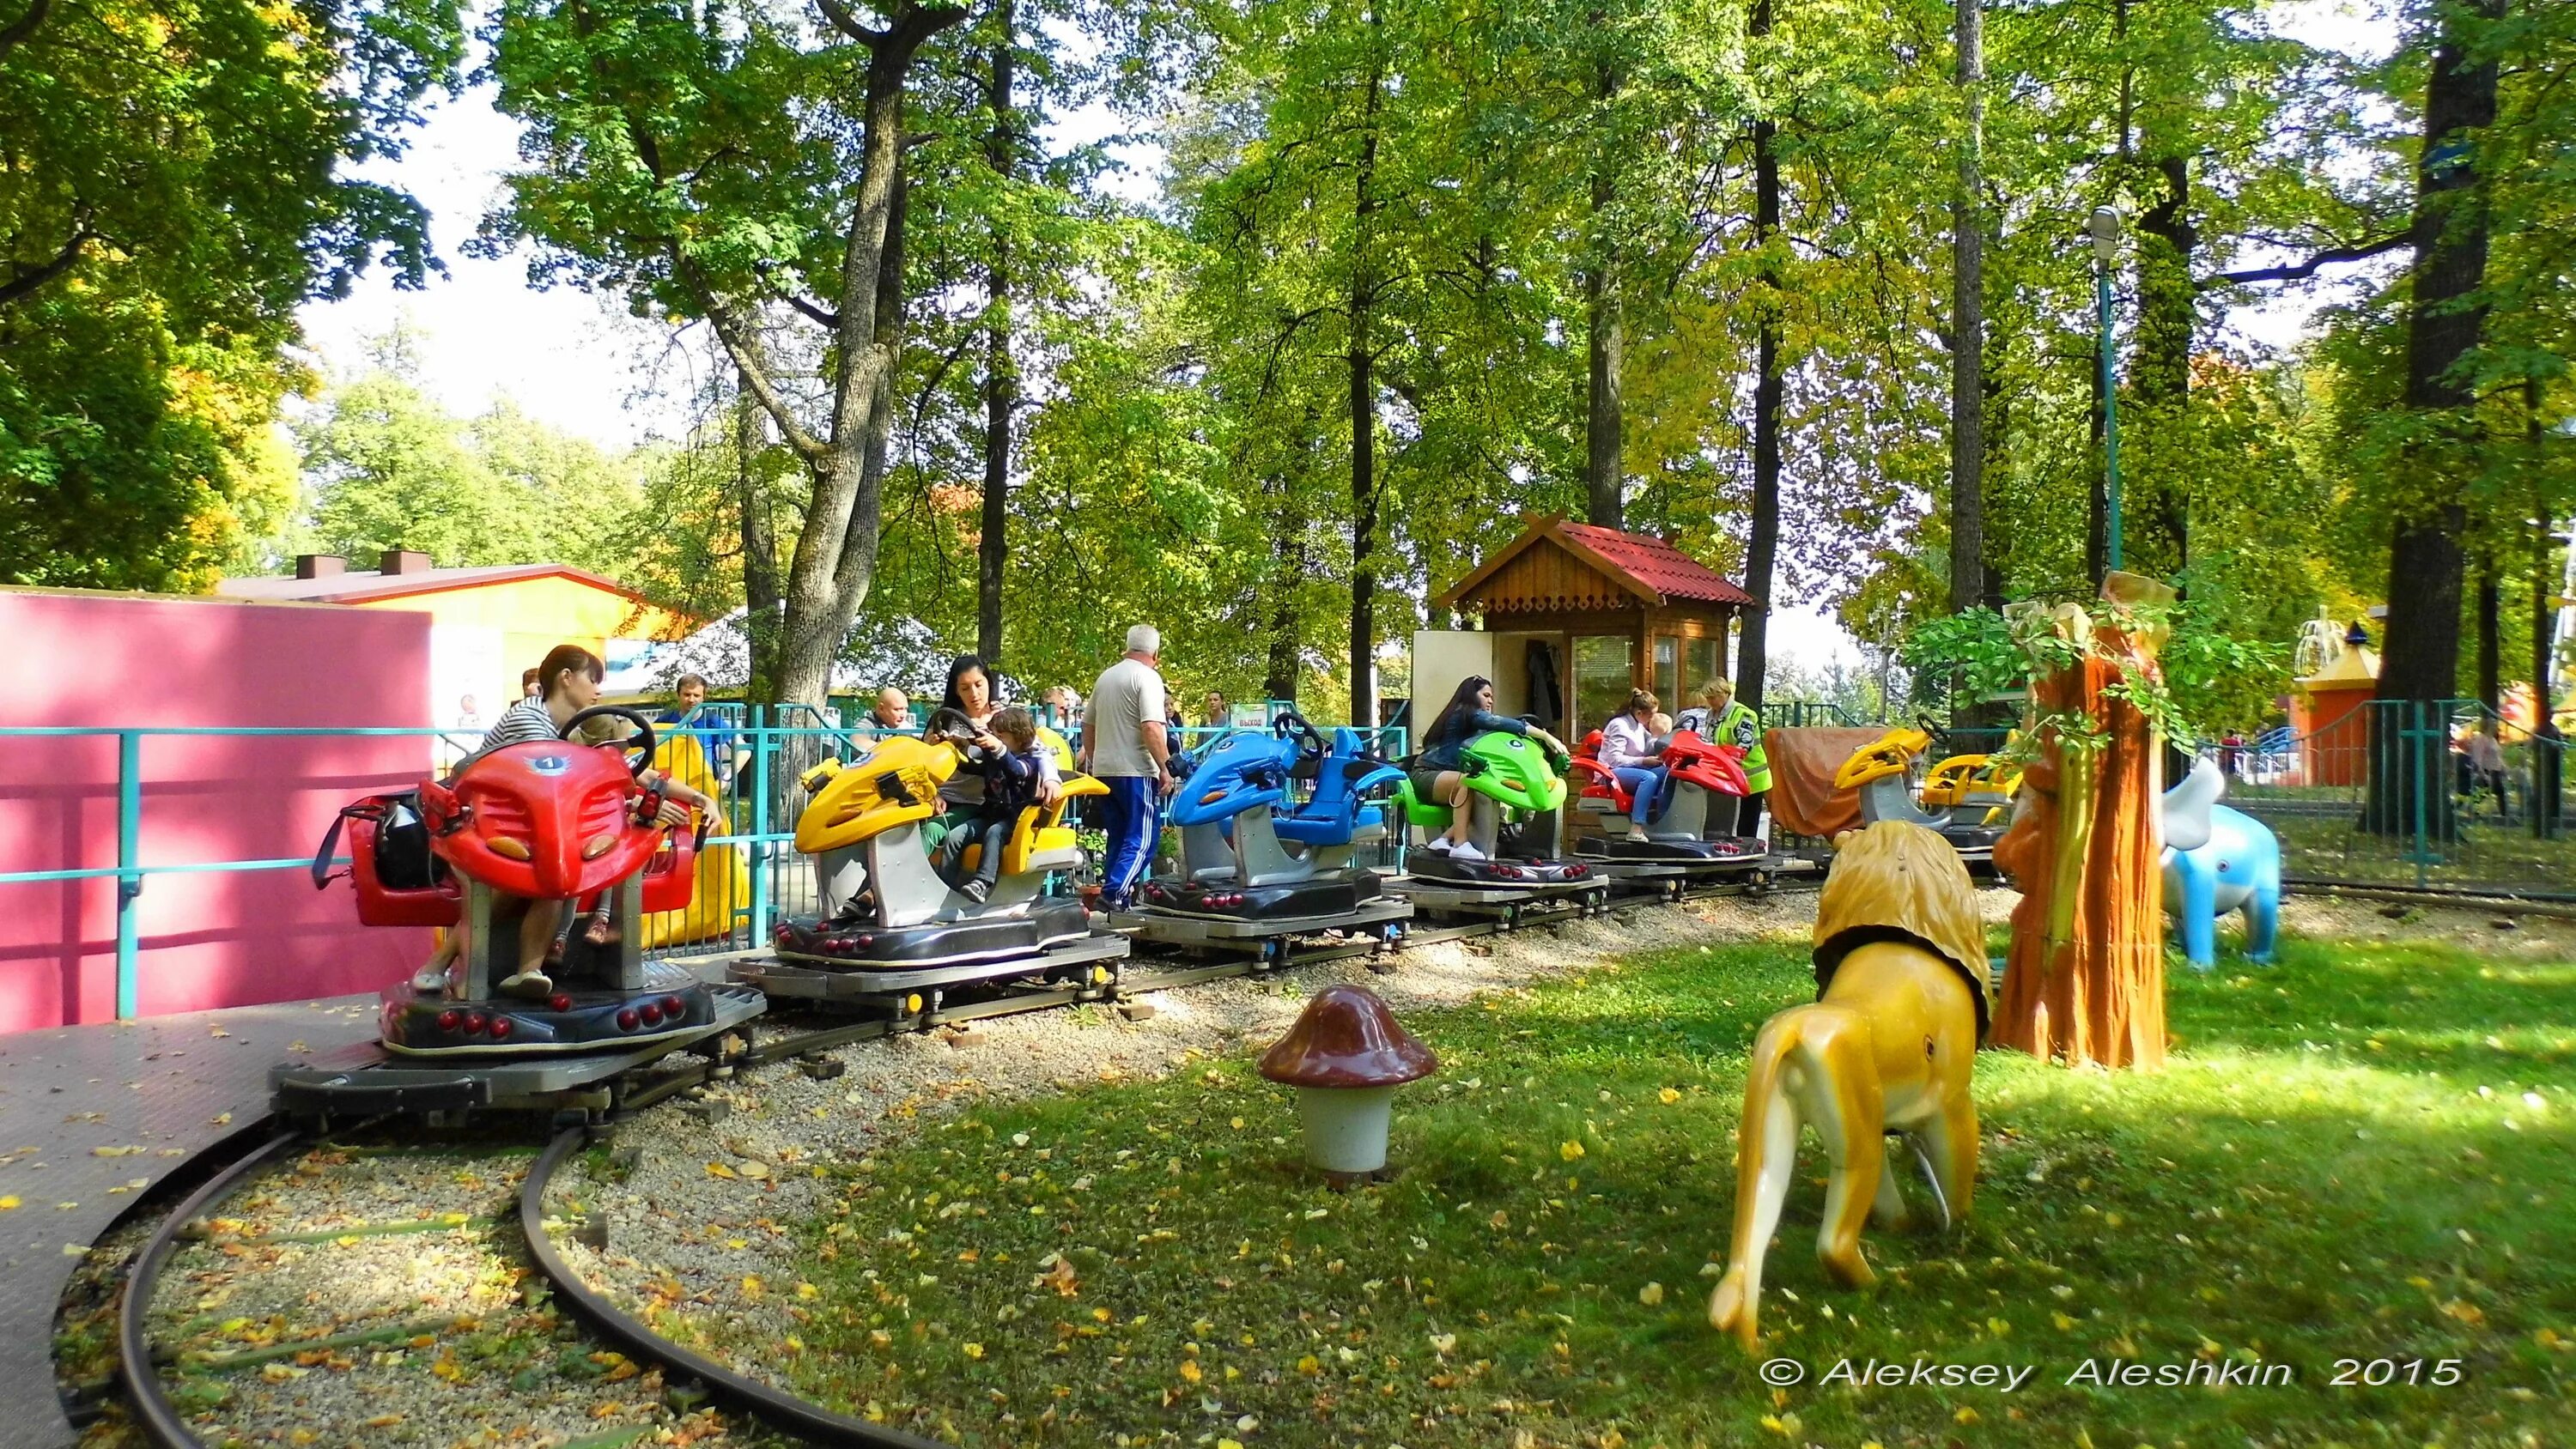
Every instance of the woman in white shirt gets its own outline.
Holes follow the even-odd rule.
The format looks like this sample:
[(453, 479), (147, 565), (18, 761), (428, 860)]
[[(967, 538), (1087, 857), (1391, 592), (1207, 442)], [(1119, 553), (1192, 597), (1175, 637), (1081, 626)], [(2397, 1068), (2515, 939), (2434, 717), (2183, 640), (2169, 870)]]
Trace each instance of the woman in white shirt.
[(1658, 710), (1658, 699), (1650, 691), (1634, 689), (1623, 711), (1604, 724), (1599, 760), (1633, 796), (1631, 820), (1642, 829), (1649, 820), (1668, 777), (1669, 769), (1659, 763), (1664, 747), (1655, 737), (1652, 722)]

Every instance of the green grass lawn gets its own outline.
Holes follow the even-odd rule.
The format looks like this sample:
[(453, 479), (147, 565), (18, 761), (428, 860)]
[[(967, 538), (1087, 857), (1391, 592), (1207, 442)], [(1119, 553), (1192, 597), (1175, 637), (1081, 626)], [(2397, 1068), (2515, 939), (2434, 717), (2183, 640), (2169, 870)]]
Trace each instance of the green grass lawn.
[[(1800, 950), (1740, 945), (1657, 955), (1408, 1023), (1442, 1055), (1443, 1072), (1399, 1098), (1394, 1182), (1338, 1195), (1301, 1171), (1291, 1103), (1240, 1058), (1198, 1061), (1172, 1078), (977, 1109), (861, 1166), (835, 1219), (808, 1226), (800, 1333), (762, 1354), (808, 1395), (967, 1444), (1624, 1445), (2529, 1445), (2576, 1443), (2576, 1157), (2576, 964), (2487, 962), (2451, 948), (2302, 941), (2271, 971), (2233, 962), (2173, 985), (2174, 1061), (2158, 1075), (2071, 1072), (1995, 1051), (1978, 1062), (1985, 1151), (1975, 1215), (1955, 1233), (1869, 1234), (1879, 1287), (1860, 1294), (1830, 1288), (1811, 1252), (1824, 1168), (1812, 1138), (1768, 1276), (1762, 1321), (1772, 1353), (1802, 1362), (1808, 1382), (1776, 1390), (1703, 1317), (1734, 1201), (1732, 1145), (1747, 1045), (1767, 1013), (1812, 994)], [(2085, 1360), (2286, 1368), (2290, 1386), (2081, 1387), (2064, 1382)], [(2029, 1366), (2023, 1388), (1818, 1385), (1844, 1361)], [(2397, 1361), (2396, 1384), (2335, 1386), (2338, 1359)]]

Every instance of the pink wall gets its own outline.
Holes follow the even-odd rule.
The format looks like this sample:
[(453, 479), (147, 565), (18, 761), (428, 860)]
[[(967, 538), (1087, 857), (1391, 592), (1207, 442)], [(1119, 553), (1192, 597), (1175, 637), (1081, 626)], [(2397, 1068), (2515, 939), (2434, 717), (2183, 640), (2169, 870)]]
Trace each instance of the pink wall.
[[(0, 645), (7, 651), (0, 726), (416, 727), (428, 721), (428, 615), (341, 607), (0, 589)], [(156, 1014), (378, 990), (428, 952), (428, 931), (359, 928), (345, 880), (318, 894), (303, 871), (148, 876), (139, 902), (139, 1011)], [(372, 790), (407, 787), (428, 771), (428, 737), (260, 738), (142, 736), (141, 862), (148, 865), (310, 856), (342, 803)], [(113, 1019), (115, 1002), (115, 882), (0, 884), (0, 1032)], [(115, 738), (0, 739), (0, 872), (116, 865), (117, 751)]]

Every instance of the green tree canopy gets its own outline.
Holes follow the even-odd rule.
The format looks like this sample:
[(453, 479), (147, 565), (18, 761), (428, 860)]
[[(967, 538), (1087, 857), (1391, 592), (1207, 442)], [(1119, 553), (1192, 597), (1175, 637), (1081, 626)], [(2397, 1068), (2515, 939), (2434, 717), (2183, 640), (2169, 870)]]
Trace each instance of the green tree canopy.
[(0, 11), (0, 504), (17, 524), (0, 543), (0, 576), (15, 581), (180, 589), (206, 587), (253, 540), (273, 530), (284, 496), (278, 449), (265, 433), (281, 398), (305, 380), (280, 351), (295, 336), (293, 309), (308, 298), (344, 294), (357, 271), (382, 262), (414, 284), (432, 267), (422, 209), (402, 191), (357, 173), (363, 162), (396, 156), (423, 96), (452, 82), (463, 42), (455, 0), (201, 0), (18, 0)]

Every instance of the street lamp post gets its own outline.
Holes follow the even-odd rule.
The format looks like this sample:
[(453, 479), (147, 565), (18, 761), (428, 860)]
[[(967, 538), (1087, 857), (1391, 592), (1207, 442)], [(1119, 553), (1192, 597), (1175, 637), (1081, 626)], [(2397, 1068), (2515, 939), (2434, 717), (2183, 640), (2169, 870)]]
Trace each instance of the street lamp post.
[(2097, 264), (2096, 269), (2100, 366), (2104, 414), (2106, 468), (2106, 551), (2108, 568), (2116, 570), (2123, 568), (2121, 491), (2118, 436), (2112, 275), (2116, 251), (2122, 230), (2122, 215), (2116, 208), (2107, 205), (2094, 209), (2086, 224)]

